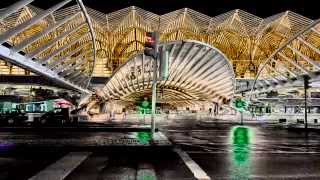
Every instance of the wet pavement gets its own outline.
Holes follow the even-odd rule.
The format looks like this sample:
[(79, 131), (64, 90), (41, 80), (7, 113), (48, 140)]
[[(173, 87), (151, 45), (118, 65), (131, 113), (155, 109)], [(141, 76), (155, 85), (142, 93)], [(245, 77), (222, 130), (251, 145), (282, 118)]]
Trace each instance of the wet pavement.
[[(185, 180), (194, 180), (192, 173), (187, 169), (184, 163), (173, 151), (153, 151), (127, 152), (125, 153), (121, 151), (116, 152), (96, 153), (83, 163), (65, 179), (68, 180), (85, 180), (89, 179), (106, 180), (132, 180), (136, 179), (141, 180), (153, 180), (157, 179), (162, 180), (174, 180), (178, 179)], [(148, 175), (140, 175), (137, 173), (143, 169), (148, 169), (150, 173), (145, 173)]]
[[(253, 124), (242, 126), (233, 124), (212, 122), (204, 125), (191, 120), (175, 121), (160, 126), (159, 130), (168, 137), (176, 148), (180, 148), (185, 152), (213, 179), (320, 179), (320, 132), (303, 132), (291, 131), (271, 125), (261, 124)], [(51, 163), (59, 159), (72, 150), (77, 151), (92, 150), (93, 154), (71, 173), (67, 176), (67, 180), (84, 179), (112, 179), (112, 177), (131, 177), (136, 180), (140, 167), (146, 164), (155, 174), (155, 179), (194, 179), (193, 175), (176, 153), (169, 148), (164, 149), (150, 148), (137, 149), (127, 148), (117, 149), (107, 148), (104, 142), (110, 136), (110, 132), (52, 132), (48, 133), (40, 132), (7, 132), (0, 132), (0, 179), (26, 179)], [(33, 142), (26, 148), (22, 144), (27, 144)], [(71, 143), (75, 148), (69, 149)], [(135, 132), (128, 132), (131, 136)], [(105, 148), (99, 151), (101, 147)], [(19, 174), (13, 172), (21, 172)]]
[(213, 179), (320, 179), (320, 132), (310, 132), (306, 133), (299, 131), (291, 131), (270, 125), (253, 124), (246, 126), (242, 126), (226, 124), (212, 123), (209, 128), (199, 127), (191, 123), (184, 129), (173, 127), (166, 127), (165, 131), (170, 140), (174, 141), (176, 146), (180, 146), (183, 150), (187, 152), (194, 161)]

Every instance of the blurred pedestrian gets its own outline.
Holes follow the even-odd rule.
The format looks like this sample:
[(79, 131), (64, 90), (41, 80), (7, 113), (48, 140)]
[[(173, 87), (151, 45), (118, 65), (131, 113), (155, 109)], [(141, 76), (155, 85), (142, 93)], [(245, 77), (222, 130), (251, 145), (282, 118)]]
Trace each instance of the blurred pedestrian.
[(209, 108), (209, 117), (212, 117), (213, 113), (212, 115), (212, 108)]
[(123, 120), (127, 119), (126, 118), (126, 109), (124, 107), (122, 110), (123, 116)]

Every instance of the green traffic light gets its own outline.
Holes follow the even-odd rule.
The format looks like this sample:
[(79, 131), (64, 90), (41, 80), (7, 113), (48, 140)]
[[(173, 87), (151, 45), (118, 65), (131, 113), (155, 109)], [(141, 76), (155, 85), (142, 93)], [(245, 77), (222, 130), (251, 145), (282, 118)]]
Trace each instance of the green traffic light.
[(144, 97), (143, 99), (139, 99), (136, 103), (136, 105), (140, 114), (146, 114), (150, 111), (151, 107), (151, 103), (149, 99), (150, 98)]
[(238, 98), (234, 101), (233, 100), (233, 104), (234, 108), (238, 110), (239, 111), (243, 111), (247, 108), (248, 104), (244, 99)]
[(149, 102), (145, 100), (145, 101), (142, 102), (142, 107), (144, 108), (148, 108), (149, 104)]

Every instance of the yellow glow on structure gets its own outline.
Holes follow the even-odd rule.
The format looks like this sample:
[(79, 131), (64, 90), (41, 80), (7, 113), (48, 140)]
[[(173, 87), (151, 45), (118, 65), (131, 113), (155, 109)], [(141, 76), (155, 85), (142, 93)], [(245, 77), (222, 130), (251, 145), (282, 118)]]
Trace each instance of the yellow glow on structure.
[[(160, 32), (160, 38), (161, 42), (190, 39), (204, 42), (221, 50), (233, 63), (233, 67), (236, 77), (252, 77), (256, 75), (259, 64), (284, 42), (289, 38), (312, 23), (312, 20), (290, 11), (283, 12), (269, 18), (263, 19), (254, 15), (238, 9), (227, 12), (223, 14), (212, 17), (205, 15), (188, 8), (181, 9), (161, 15), (155, 14), (133, 6), (107, 14), (102, 13), (93, 9), (87, 8), (92, 21), (97, 43), (97, 58), (94, 69), (93, 76), (101, 76), (106, 77), (110, 76), (115, 69), (125, 62), (132, 56), (143, 49), (144, 35), (146, 31), (156, 31)], [(20, 11), (4, 19), (3, 23), (0, 24), (0, 33), (12, 26), (28, 20), (43, 10), (29, 5)], [(82, 16), (78, 15), (68, 23), (50, 33), (44, 37), (32, 43), (22, 50), (28, 53), (39, 46), (45, 44), (63, 31), (61, 30), (77, 27), (82, 20)], [(18, 44), (23, 41), (28, 34), (40, 32), (55, 21), (50, 18), (46, 18), (33, 25), (10, 39), (11, 44)], [(0, 74), (27, 74), (22, 70), (17, 67), (11, 68), (0, 62)], [(57, 11), (58, 19), (66, 17), (70, 12), (79, 10), (79, 6), (71, 6)], [(297, 41), (294, 46), (301, 47), (303, 53), (316, 60), (320, 60), (319, 55), (315, 55), (309, 48)], [(309, 32), (310, 39), (318, 48), (320, 45), (320, 38), (315, 36), (315, 32)], [(44, 57), (58, 48), (58, 46), (49, 48), (39, 55), (38, 58)], [(73, 50), (87, 42), (86, 38), (83, 42), (73, 46), (68, 50)], [(74, 37), (77, 37), (87, 31), (86, 27), (81, 29)], [(55, 44), (63, 44), (68, 42), (68, 38), (64, 38)], [(65, 55), (68, 51), (63, 51), (56, 57)], [(90, 66), (89, 63), (79, 69), (85, 69)], [(287, 52), (288, 57), (294, 57), (293, 53)], [(252, 66), (252, 70), (248, 71), (250, 63)], [(319, 26), (314, 28), (319, 30)], [(90, 56), (90, 53), (84, 56)], [(53, 58), (52, 63), (53, 61), (58, 58)], [(298, 58), (297, 61), (302, 60)]]

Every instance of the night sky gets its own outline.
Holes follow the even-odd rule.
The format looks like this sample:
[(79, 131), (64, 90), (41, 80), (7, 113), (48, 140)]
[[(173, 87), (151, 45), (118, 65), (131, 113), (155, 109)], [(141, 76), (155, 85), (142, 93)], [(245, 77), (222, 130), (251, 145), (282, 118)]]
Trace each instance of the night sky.
[[(124, 8), (130, 6), (137, 6), (146, 10), (153, 12), (157, 14), (162, 14), (182, 8), (187, 7), (203, 13), (212, 17), (219, 14), (224, 13), (230, 10), (237, 9), (241, 9), (256, 15), (264, 18), (288, 10), (290, 10), (303, 15), (310, 18), (315, 19), (320, 18), (320, 7), (317, 5), (316, 0), (83, 0), (85, 5), (102, 12), (107, 13)], [(48, 8), (49, 6), (61, 1), (62, 0), (35, 0), (32, 4), (39, 7), (44, 8)], [(0, 7), (3, 8), (17, 0), (0, 0)]]

